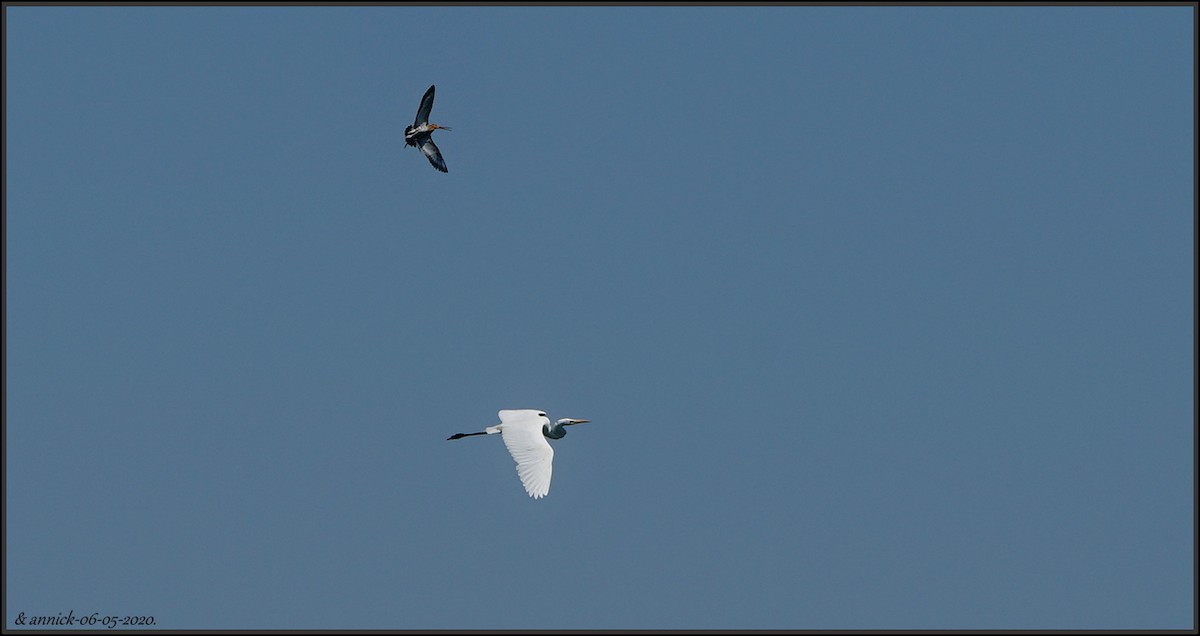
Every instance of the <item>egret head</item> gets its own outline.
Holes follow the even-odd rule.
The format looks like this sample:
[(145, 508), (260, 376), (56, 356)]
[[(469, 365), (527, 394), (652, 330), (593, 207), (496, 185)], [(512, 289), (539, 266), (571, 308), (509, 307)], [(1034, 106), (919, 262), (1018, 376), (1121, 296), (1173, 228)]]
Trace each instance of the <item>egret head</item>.
[(565, 426), (589, 422), (591, 420), (566, 418), (558, 419), (553, 425), (547, 424), (543, 426), (543, 433), (545, 437), (552, 439), (561, 439), (566, 433)]

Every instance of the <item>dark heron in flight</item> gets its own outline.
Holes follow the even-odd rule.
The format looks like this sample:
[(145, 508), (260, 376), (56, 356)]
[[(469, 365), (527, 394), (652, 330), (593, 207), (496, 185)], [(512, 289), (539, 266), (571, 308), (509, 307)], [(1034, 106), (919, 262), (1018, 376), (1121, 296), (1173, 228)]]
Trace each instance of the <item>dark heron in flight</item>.
[(433, 131), (438, 129), (450, 131), (449, 127), (429, 123), (428, 121), (435, 94), (435, 86), (431, 85), (422, 98), (413, 125), (405, 128), (405, 142), (407, 146), (413, 146), (419, 148), (434, 168), (442, 172), (449, 172), (438, 148), (433, 141), (431, 136)]

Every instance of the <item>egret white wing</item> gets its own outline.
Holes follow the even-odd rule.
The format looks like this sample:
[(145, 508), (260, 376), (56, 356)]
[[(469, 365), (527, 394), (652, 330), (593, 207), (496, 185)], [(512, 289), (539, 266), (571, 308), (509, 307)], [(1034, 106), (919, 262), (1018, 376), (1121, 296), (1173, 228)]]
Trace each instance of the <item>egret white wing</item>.
[(510, 410), (502, 410), (498, 411), (498, 416), (502, 423), (513, 422), (526, 419), (537, 420), (542, 424), (549, 423), (548, 419), (544, 422), (540, 422), (539, 418), (545, 417), (544, 412), (534, 409), (512, 409)]
[(542, 417), (535, 416), (517, 419), (505, 420), (505, 411), (501, 411), (501, 427), (502, 439), (515, 462), (518, 475), (528, 494), (535, 499), (546, 496), (549, 490), (552, 472), (553, 450), (542, 434)]

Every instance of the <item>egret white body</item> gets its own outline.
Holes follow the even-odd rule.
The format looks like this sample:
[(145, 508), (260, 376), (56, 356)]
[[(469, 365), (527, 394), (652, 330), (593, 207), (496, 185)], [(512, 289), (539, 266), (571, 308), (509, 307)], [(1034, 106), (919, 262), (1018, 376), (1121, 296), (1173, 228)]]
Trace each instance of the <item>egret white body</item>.
[(543, 411), (528, 409), (516, 410), (502, 410), (497, 413), (502, 423), (487, 427), (484, 431), (473, 433), (458, 433), (446, 439), (452, 440), (475, 435), (500, 434), (508, 450), (515, 462), (518, 475), (529, 496), (535, 499), (547, 496), (550, 486), (554, 451), (546, 439), (561, 439), (566, 433), (565, 426), (589, 422), (589, 420), (563, 418), (552, 424)]

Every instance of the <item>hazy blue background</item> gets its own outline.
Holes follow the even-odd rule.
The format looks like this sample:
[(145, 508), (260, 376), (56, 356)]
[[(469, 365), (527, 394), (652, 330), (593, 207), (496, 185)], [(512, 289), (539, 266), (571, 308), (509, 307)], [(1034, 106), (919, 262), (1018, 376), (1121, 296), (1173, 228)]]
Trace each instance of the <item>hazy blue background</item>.
[[(7, 30), (7, 627), (18, 613), (153, 615), (159, 628), (1177, 628), (1193, 628), (1194, 394), (1193, 8), (649, 7), (378, 8), (7, 7)], [(493, 424), (500, 408), (543, 408), (552, 416), (594, 419), (558, 442), (550, 497), (529, 499), (499, 438), (444, 439)], [(450, 170), (439, 174), (401, 138), (429, 84), (438, 86), (432, 121), (454, 127), (436, 135)]]

